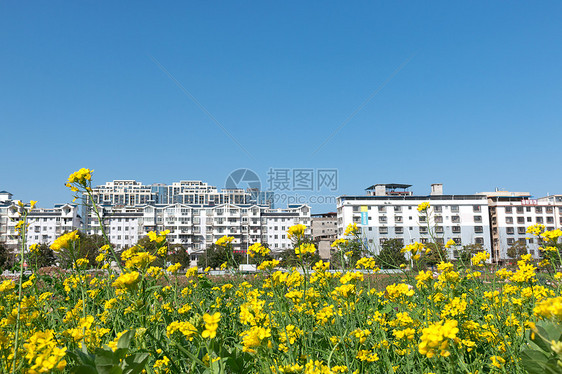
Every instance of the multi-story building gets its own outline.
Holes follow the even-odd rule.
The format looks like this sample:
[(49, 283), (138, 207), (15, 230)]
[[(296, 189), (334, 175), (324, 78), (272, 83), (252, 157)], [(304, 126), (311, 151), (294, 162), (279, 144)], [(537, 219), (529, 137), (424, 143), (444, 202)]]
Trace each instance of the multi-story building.
[[(142, 205), (164, 205), (179, 204), (209, 206), (226, 204), (243, 205), (262, 205), (273, 208), (273, 197), (272, 192), (253, 189), (224, 189), (220, 191), (215, 187), (201, 181), (185, 181), (175, 182), (170, 185), (159, 183), (144, 185), (140, 182), (133, 180), (114, 180), (103, 185), (92, 188), (91, 195), (94, 202), (99, 205), (122, 207), (130, 207)], [(88, 220), (91, 215), (89, 210), (90, 198), (88, 194), (84, 194), (84, 206), (82, 214), (85, 219), (85, 225), (89, 231), (91, 224)]]
[(8, 210), (13, 203), (12, 199), (13, 195), (6, 191), (0, 191), (0, 244), (6, 247), (10, 244), (6, 243), (11, 239), (12, 234), (9, 233), (9, 223)]
[[(482, 195), (447, 195), (443, 194), (442, 184), (432, 184), (430, 195), (415, 196), (409, 189), (410, 185), (398, 184), (378, 184), (367, 188), (367, 195), (355, 196), (340, 196), (337, 201), (338, 235), (342, 236), (348, 224), (355, 223), (360, 229), (361, 235), (367, 245), (373, 253), (378, 253), (380, 246), (384, 241), (396, 238), (401, 240), (405, 245), (416, 242), (426, 243), (432, 240), (443, 243), (451, 239), (457, 243), (457, 247), (469, 244), (481, 244), (486, 250), (491, 251), (489, 215), (487, 197)], [(418, 212), (417, 207), (423, 202), (430, 202), (429, 222), (425, 214)], [(452, 249), (449, 255), (454, 259), (457, 255), (456, 250)], [(434, 233), (434, 238), (430, 238), (430, 228)]]
[[(140, 182), (133, 180), (114, 180), (103, 185), (92, 188), (93, 201), (99, 205), (132, 206), (146, 204), (187, 204), (194, 205), (247, 204), (268, 205), (270, 208), (273, 201), (271, 192), (261, 191), (254, 189), (224, 189), (220, 191), (215, 187), (201, 181), (186, 181), (174, 182), (170, 185), (159, 183), (144, 185)], [(90, 197), (85, 195), (87, 203)]]
[(529, 192), (494, 191), (480, 193), (488, 198), (490, 217), (492, 245), (492, 256), (494, 261), (502, 261), (511, 259), (508, 253), (510, 247), (518, 242), (525, 245), (527, 251), (536, 258), (540, 257), (537, 239), (526, 232), (529, 226), (537, 224), (543, 224), (547, 230), (553, 230), (562, 226), (562, 195), (548, 196), (534, 200)]
[[(52, 244), (57, 237), (66, 232), (70, 232), (79, 229), (82, 223), (77, 204), (63, 204), (61, 205), (55, 205), (53, 209), (37, 208), (31, 210), (27, 217), (28, 228), (27, 233), (26, 248), (33, 244)], [(20, 219), (18, 201), (12, 199), (12, 194), (2, 190), (0, 193), (0, 244), (11, 250), (17, 250), (21, 244), (20, 238), (15, 228)]]
[(300, 224), (307, 226), (305, 234), (310, 236), (310, 208), (306, 205), (289, 205), (287, 209), (273, 209), (265, 211), (262, 215), (262, 224), (264, 232), (262, 243), (267, 243), (275, 257), (287, 249), (292, 248), (292, 240), (287, 236), (288, 229), (292, 226)]
[(317, 243), (319, 255), (323, 259), (329, 259), (331, 256), (331, 245), (337, 237), (338, 228), (337, 225), (337, 212), (329, 212), (331, 213), (315, 214), (311, 215), (311, 231), (313, 240)]
[[(300, 223), (308, 225), (310, 220), (310, 208), (306, 205), (290, 206), (286, 209), (277, 209), (273, 210), (263, 206), (246, 204), (192, 205), (175, 203), (177, 204), (168, 204), (141, 205), (133, 207), (118, 207), (106, 205), (99, 206), (98, 210), (111, 243), (120, 249), (134, 245), (150, 231), (159, 231), (169, 230), (168, 239), (170, 244), (179, 244), (195, 257), (217, 240), (225, 235), (234, 237), (233, 250), (245, 252), (249, 245), (258, 242), (267, 243), (275, 254), (289, 247), (290, 241), (286, 236), (288, 228), (294, 224)], [(91, 211), (89, 220), (91, 224), (87, 232), (91, 234), (102, 234), (96, 212)]]
[(328, 212), (330, 213), (314, 214), (311, 215), (311, 234), (313, 239), (327, 238), (331, 238), (336, 239), (338, 230), (337, 223), (337, 212)]
[[(143, 219), (143, 209), (136, 207), (118, 207), (110, 205), (99, 205), (98, 212), (104, 226), (105, 232), (110, 242), (118, 248), (121, 249), (130, 247), (136, 244), (142, 235)], [(88, 235), (102, 235), (98, 217), (94, 211), (90, 210), (88, 219), (89, 225), (85, 230)]]

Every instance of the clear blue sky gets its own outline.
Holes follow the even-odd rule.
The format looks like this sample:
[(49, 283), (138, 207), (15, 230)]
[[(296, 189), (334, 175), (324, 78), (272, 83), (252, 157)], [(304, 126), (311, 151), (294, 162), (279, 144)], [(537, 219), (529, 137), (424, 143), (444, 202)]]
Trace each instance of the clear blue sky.
[[(548, 2), (340, 2), (262, 1), (248, 2), (115, 2), (5, 1), (0, 3), (0, 161), (0, 190), (11, 191), (16, 199), (37, 200), (42, 207), (71, 200), (71, 193), (63, 185), (69, 173), (81, 167), (94, 168), (97, 185), (113, 179), (136, 179), (146, 183), (201, 179), (222, 188), (227, 175), (236, 168), (251, 168), (265, 179), (269, 168), (327, 168), (340, 170), (338, 194), (362, 194), (364, 188), (376, 183), (412, 183), (414, 193), (427, 194), (431, 183), (443, 182), (445, 193), (467, 194), (501, 187), (538, 196), (562, 192), (559, 151), (562, 132), (562, 2)], [(239, 143), (234, 142), (154, 61), (158, 61)], [(332, 210), (331, 206), (315, 206), (315, 211)], [(376, 91), (371, 100), (361, 106)]]

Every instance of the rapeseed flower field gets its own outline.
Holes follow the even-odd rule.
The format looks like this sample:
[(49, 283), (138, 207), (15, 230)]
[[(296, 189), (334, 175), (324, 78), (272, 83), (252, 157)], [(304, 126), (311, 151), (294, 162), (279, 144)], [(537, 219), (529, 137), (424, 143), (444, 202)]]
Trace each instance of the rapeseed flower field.
[[(358, 260), (351, 263), (353, 249), (361, 244), (359, 229), (352, 224), (345, 230), (345, 237), (333, 243), (341, 255), (338, 271), (330, 271), (330, 263), (310, 260), (317, 248), (305, 237), (305, 226), (297, 225), (289, 229), (299, 267), (280, 270), (278, 260), (261, 261), (256, 275), (242, 275), (236, 269), (234, 258), (222, 266), (229, 271), (229, 276), (213, 276), (196, 268), (182, 269), (180, 263), (163, 267), (155, 266), (156, 261), (167, 257), (167, 231), (147, 234), (156, 249), (149, 251), (138, 245), (117, 254), (109, 242), (100, 248), (94, 264), (77, 256), (80, 239), (76, 232), (65, 233), (50, 246), (56, 252), (66, 251), (72, 258), (73, 267), (56, 275), (46, 275), (35, 268), (31, 277), (0, 280), (0, 371), (6, 373), (272, 373), (562, 373), (562, 308), (559, 230), (547, 231), (540, 225), (530, 226), (527, 231), (542, 242), (543, 258), (539, 263), (524, 254), (513, 269), (496, 268), (489, 263), (489, 253), (477, 252), (468, 262), (451, 263), (444, 256), (434, 269), (423, 268), (422, 261), (432, 250), (432, 246), (416, 243), (403, 247), (411, 262), (386, 285), (380, 281), (390, 277), (377, 274), (380, 266), (365, 248)], [(82, 169), (70, 175), (67, 184), (76, 194), (91, 193), (92, 170)], [(21, 257), (25, 250), (26, 218), (33, 205), (21, 205), (19, 231), (22, 240)], [(253, 258), (265, 258), (270, 249), (256, 242), (248, 250)], [(233, 238), (223, 237), (216, 245), (230, 249)], [(429, 202), (418, 207), (419, 214), (428, 214)]]

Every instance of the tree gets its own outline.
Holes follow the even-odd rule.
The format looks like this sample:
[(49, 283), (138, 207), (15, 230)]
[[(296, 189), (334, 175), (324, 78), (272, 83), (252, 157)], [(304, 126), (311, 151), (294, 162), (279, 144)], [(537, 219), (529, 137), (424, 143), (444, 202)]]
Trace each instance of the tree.
[[(289, 248), (283, 251), (280, 255), (281, 260), (280, 263), (281, 266), (287, 268), (293, 267), (297, 267), (301, 265), (301, 259), (299, 259), (296, 253), (294, 248), (289, 247)], [(321, 260), (317, 250), (313, 253), (307, 253), (302, 256), (302, 262), (305, 264), (312, 264)], [(299, 242), (302, 244), (312, 244), (316, 245), (312, 239), (308, 238), (304, 238)]]
[(182, 268), (186, 268), (190, 266), (191, 261), (190, 256), (185, 248), (180, 244), (174, 244), (169, 246), (169, 256), (168, 260), (173, 264), (177, 263), (179, 262), (182, 266)]
[(526, 244), (522, 241), (517, 241), (511, 245), (508, 249), (507, 252), (507, 256), (513, 259), (521, 258), (519, 257), (528, 253)]
[(213, 243), (207, 249), (204, 254), (200, 255), (198, 259), (198, 267), (204, 268), (209, 267), (213, 269), (219, 268), (223, 263), (229, 263), (233, 258), (236, 264), (240, 264), (243, 260), (244, 256), (242, 253), (236, 252), (229, 253), (230, 249), (229, 246), (223, 246), (217, 245)]
[(348, 240), (337, 245), (337, 247), (333, 248), (333, 251), (331, 255), (331, 261), (332, 265), (336, 268), (344, 269), (346, 267), (354, 267), (357, 261), (364, 256), (364, 251), (362, 245), (359, 238), (353, 238)]
[(483, 245), (478, 243), (476, 243), (472, 244), (464, 245), (459, 252), (458, 256), (460, 261), (466, 264), (470, 263), (471, 259), (473, 255), (479, 252), (484, 251)]
[(447, 251), (443, 244), (439, 243), (428, 243), (426, 245), (427, 249), (421, 257), (420, 262), (420, 266), (432, 266), (432, 267), (443, 261), (447, 262), (448, 258)]
[(9, 269), (13, 266), (15, 262), (15, 258), (14, 254), (10, 252), (7, 248), (0, 244), (0, 271), (4, 270)]
[(381, 249), (379, 253), (375, 258), (377, 264), (385, 268), (394, 269), (399, 268), (401, 264), (406, 264), (407, 262), (405, 255), (401, 251), (404, 246), (402, 240), (394, 238), (386, 241), (381, 245)]
[(61, 267), (66, 268), (72, 267), (74, 261), (81, 258), (85, 258), (89, 260), (89, 266), (92, 267), (98, 265), (95, 259), (99, 253), (99, 249), (106, 244), (104, 237), (100, 235), (90, 235), (80, 232), (77, 233), (79, 238), (75, 243), (73, 249), (63, 249), (56, 255)]
[(52, 249), (46, 244), (42, 244), (37, 247), (37, 249), (28, 251), (25, 255), (25, 259), (27, 263), (30, 267), (37, 268), (52, 266), (56, 264), (57, 259)]

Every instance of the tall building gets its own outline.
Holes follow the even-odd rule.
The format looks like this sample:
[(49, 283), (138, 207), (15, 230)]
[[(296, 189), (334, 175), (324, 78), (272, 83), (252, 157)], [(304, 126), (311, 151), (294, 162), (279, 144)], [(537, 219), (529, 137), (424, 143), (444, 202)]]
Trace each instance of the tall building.
[(289, 205), (287, 209), (268, 209), (262, 213), (262, 223), (264, 234), (262, 239), (262, 243), (267, 243), (273, 255), (278, 255), (282, 252), (292, 247), (292, 241), (287, 234), (288, 229), (292, 226), (300, 224), (307, 226), (305, 234), (310, 236), (310, 207), (306, 205)]
[[(194, 260), (212, 244), (225, 235), (234, 237), (233, 250), (245, 252), (250, 245), (257, 242), (266, 243), (276, 255), (290, 246), (291, 241), (286, 236), (288, 228), (294, 224), (310, 225), (310, 209), (307, 205), (290, 206), (286, 209), (271, 209), (262, 205), (240, 204), (200, 205), (175, 203), (177, 204), (164, 204), (142, 205), (131, 207), (119, 207), (108, 205), (99, 206), (98, 210), (110, 242), (120, 249), (132, 246), (150, 231), (160, 231), (169, 230), (168, 239), (170, 244), (179, 244), (191, 254)], [(98, 217), (94, 211), (90, 211), (89, 221), (91, 224), (87, 230), (88, 234), (101, 234)]]
[(317, 243), (319, 254), (322, 259), (331, 259), (331, 245), (337, 237), (338, 229), (337, 212), (328, 212), (330, 213), (316, 214), (311, 215), (311, 232), (313, 240)]
[(518, 242), (525, 245), (528, 252), (536, 258), (540, 256), (537, 239), (526, 232), (528, 226), (539, 224), (543, 224), (547, 230), (553, 230), (562, 227), (562, 195), (548, 196), (534, 200), (529, 192), (494, 191), (480, 193), (488, 198), (490, 215), (492, 246), (492, 257), (494, 261), (502, 261), (509, 260), (508, 251), (511, 246)]
[[(128, 206), (133, 206), (147, 204), (193, 204), (197, 205), (246, 204), (266, 205), (272, 208), (273, 200), (272, 192), (253, 189), (223, 189), (219, 191), (216, 187), (201, 181), (184, 181), (174, 182), (169, 185), (158, 183), (146, 185), (134, 180), (115, 180), (104, 185), (93, 187), (91, 194), (95, 203), (99, 205)], [(90, 198), (85, 194), (86, 203)]]
[[(74, 204), (60, 204), (51, 209), (39, 208), (35, 208), (28, 214), (27, 219), (28, 226), (27, 233), (26, 248), (33, 244), (45, 244), (49, 245), (53, 243), (55, 239), (66, 232), (70, 232), (81, 228), (82, 221), (79, 212), (78, 206)], [(20, 219), (19, 212), (18, 200), (12, 200), (12, 194), (2, 190), (0, 193), (0, 244), (13, 251), (18, 250), (21, 244), (21, 241), (15, 227)]]
[[(429, 195), (415, 195), (408, 189), (412, 185), (398, 184), (378, 184), (367, 188), (367, 195), (351, 196), (339, 196), (337, 202), (338, 235), (342, 236), (347, 225), (353, 223), (357, 224), (365, 243), (373, 253), (378, 253), (381, 244), (390, 239), (400, 239), (405, 245), (417, 242), (426, 243), (432, 240), (429, 236), (430, 232), (428, 228), (435, 228), (435, 241), (445, 243), (451, 238), (459, 246), (476, 243), (482, 245), (487, 251), (491, 251), (489, 214), (487, 197), (483, 195), (444, 195), (442, 184), (433, 184)], [(425, 214), (420, 214), (416, 208), (423, 202), (430, 202), (428, 223)], [(459, 255), (453, 248), (449, 254), (453, 259)]]

